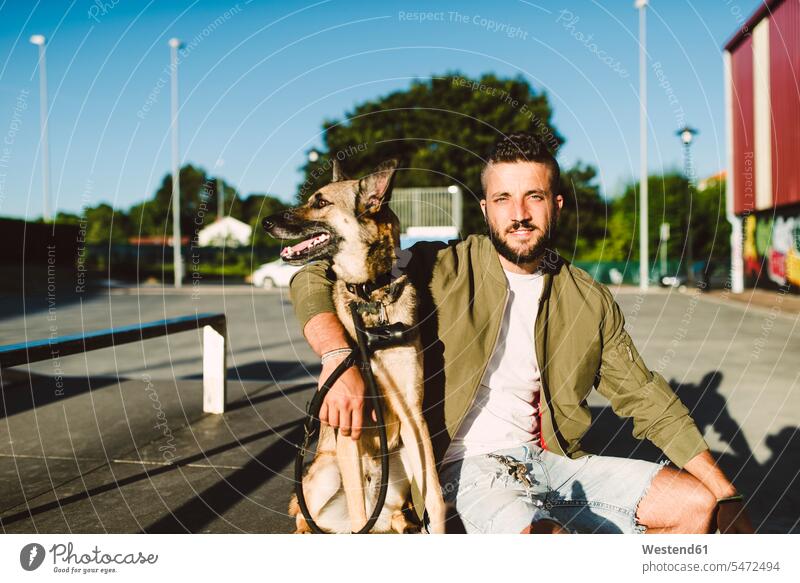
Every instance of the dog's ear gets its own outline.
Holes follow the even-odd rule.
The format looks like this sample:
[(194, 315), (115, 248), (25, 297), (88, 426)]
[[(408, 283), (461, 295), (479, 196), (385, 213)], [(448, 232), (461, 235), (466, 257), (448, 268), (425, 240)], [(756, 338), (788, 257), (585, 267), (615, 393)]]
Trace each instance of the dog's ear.
[(384, 204), (388, 203), (391, 191), (391, 184), (399, 161), (395, 159), (391, 159), (381, 163), (374, 172), (360, 179), (358, 186), (358, 202), (357, 207), (359, 212), (374, 213), (380, 211)]
[(341, 165), (338, 159), (334, 157), (332, 161), (332, 182), (337, 182), (347, 180), (347, 178), (344, 173), (342, 169)]

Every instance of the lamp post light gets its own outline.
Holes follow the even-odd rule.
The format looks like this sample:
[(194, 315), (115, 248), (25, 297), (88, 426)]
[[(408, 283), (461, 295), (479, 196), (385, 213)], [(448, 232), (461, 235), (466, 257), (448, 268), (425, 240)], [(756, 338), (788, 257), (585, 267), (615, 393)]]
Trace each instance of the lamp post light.
[(690, 146), (693, 141), (695, 135), (699, 134), (699, 131), (687, 125), (676, 132), (676, 135), (678, 135), (685, 146)]
[(695, 178), (694, 169), (692, 163), (690, 148), (695, 136), (699, 131), (687, 125), (677, 131), (676, 134), (680, 139), (683, 145), (684, 173), (687, 180), (685, 219), (686, 237), (686, 247), (687, 285), (692, 287), (695, 281), (693, 269), (693, 242), (691, 228), (692, 192), (694, 188)]
[(640, 230), (639, 234), (640, 242), (640, 248), (639, 252), (640, 260), (639, 267), (640, 289), (645, 292), (649, 286), (649, 219), (647, 141), (647, 63), (646, 40), (646, 9), (648, 5), (648, 0), (636, 0), (634, 5), (639, 13), (639, 87), (640, 109), (640, 179), (639, 183), (640, 203)]
[(168, 42), (170, 48), (171, 90), (172, 178), (173, 244), (174, 268), (174, 288), (182, 288), (183, 270), (181, 240), (180, 215), (179, 151), (178, 128), (178, 79), (177, 75), (178, 59), (178, 50), (183, 46), (180, 40), (172, 37)]
[(46, 39), (44, 35), (36, 34), (30, 37), (29, 41), (33, 44), (38, 46), (39, 59), (40, 101), (40, 137), (42, 156), (43, 204), (43, 218), (45, 222), (50, 221), (50, 178), (49, 155), (48, 132), (48, 105), (46, 63)]

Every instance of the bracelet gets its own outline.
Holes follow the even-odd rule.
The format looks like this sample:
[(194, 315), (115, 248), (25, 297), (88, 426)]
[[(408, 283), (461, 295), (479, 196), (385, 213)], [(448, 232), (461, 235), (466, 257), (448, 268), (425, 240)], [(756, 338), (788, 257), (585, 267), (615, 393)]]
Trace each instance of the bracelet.
[(321, 357), (321, 363), (325, 364), (325, 361), (331, 358), (344, 354), (350, 354), (353, 350), (350, 348), (340, 348), (338, 349), (334, 349), (324, 353)]
[(729, 503), (734, 502), (744, 501), (744, 496), (741, 494), (734, 495), (718, 499), (717, 500), (717, 504)]

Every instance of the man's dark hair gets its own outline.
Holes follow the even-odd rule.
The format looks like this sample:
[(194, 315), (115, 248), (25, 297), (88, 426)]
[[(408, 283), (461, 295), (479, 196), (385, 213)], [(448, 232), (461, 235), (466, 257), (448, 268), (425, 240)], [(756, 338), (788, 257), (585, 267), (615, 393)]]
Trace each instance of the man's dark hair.
[(482, 190), (482, 197), (485, 197), (485, 173), (491, 163), (533, 162), (545, 164), (551, 170), (551, 191), (554, 196), (558, 194), (560, 182), (560, 167), (554, 156), (549, 151), (544, 141), (537, 136), (527, 132), (516, 132), (499, 138), (492, 147), (487, 155), (486, 162), (481, 174)]

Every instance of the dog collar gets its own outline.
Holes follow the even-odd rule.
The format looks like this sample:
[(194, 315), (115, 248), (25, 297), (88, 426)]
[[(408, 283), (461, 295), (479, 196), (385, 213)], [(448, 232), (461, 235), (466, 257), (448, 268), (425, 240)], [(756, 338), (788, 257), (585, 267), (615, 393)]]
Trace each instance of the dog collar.
[(369, 281), (362, 283), (346, 283), (346, 289), (353, 294), (366, 301), (370, 300), (372, 292), (376, 290), (384, 287), (392, 283), (392, 272), (385, 272), (377, 277), (374, 281)]

